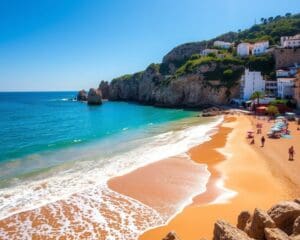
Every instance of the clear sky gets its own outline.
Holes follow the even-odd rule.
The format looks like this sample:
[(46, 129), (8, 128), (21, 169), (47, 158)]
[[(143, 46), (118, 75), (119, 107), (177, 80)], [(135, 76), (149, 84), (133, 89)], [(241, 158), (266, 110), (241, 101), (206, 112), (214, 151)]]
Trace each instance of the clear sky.
[(283, 15), (287, 12), (296, 13), (300, 12), (300, 4), (299, 0), (199, 0), (45, 0), (0, 0), (0, 91), (57, 90), (75, 90), (97, 86), (101, 80), (108, 80), (126, 73), (131, 73), (142, 70), (152, 62), (158, 63), (167, 52), (177, 45), (183, 43), (208, 39), (231, 30), (235, 31), (249, 27), (261, 18), (279, 15)]

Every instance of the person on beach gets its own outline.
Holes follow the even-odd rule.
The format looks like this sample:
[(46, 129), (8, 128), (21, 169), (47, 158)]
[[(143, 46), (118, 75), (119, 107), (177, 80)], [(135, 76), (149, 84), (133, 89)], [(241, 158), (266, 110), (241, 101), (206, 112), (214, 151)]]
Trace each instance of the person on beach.
[(261, 147), (264, 147), (265, 139), (263, 135), (261, 138)]
[(294, 155), (295, 153), (294, 148), (292, 145), (289, 149), (289, 159), (290, 161), (294, 160)]
[(254, 145), (255, 143), (255, 142), (254, 138), (253, 138), (250, 143), (250, 145)]

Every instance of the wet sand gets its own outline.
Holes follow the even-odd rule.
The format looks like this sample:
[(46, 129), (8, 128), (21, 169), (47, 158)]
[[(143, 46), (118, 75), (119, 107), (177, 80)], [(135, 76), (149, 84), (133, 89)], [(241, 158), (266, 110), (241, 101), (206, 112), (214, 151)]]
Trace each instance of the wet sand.
[[(211, 140), (191, 149), (186, 155), (178, 156), (156, 162), (135, 170), (125, 175), (111, 179), (108, 183), (110, 189), (100, 186), (71, 196), (67, 199), (48, 204), (43, 207), (17, 214), (0, 221), (0, 239), (51, 239), (55, 238), (66, 239), (86, 238), (93, 239), (136, 239), (138, 233), (153, 226), (164, 223), (162, 217), (167, 218), (180, 208), (180, 212), (173, 216), (167, 224), (144, 232), (138, 239), (149, 240), (161, 239), (170, 231), (175, 230), (181, 240), (194, 240), (204, 237), (210, 239), (212, 235), (214, 222), (218, 219), (223, 219), (236, 225), (236, 219), (241, 210), (253, 211), (255, 207), (266, 209), (278, 201), (300, 196), (299, 191), (300, 177), (297, 170), (300, 169), (300, 131), (296, 130), (296, 124), (289, 124), (293, 134), (291, 139), (267, 139), (264, 149), (259, 146), (260, 135), (255, 136), (256, 144), (251, 146), (246, 138), (246, 130), (253, 129), (258, 120), (252, 117), (242, 116), (227, 117)], [(295, 148), (296, 156), (294, 161), (287, 161), (287, 148), (293, 144)], [(267, 132), (271, 124), (264, 121), (263, 135)], [(211, 175), (208, 181), (207, 168)]]
[[(253, 128), (249, 117), (243, 116), (236, 116), (237, 120), (223, 123), (218, 133), (213, 136), (212, 140), (193, 149), (191, 149), (190, 154), (193, 160), (199, 163), (207, 163), (209, 170), (212, 174), (208, 184), (206, 192), (194, 198), (194, 203), (188, 206), (165, 225), (145, 232), (139, 239), (144, 240), (161, 239), (170, 231), (175, 230), (181, 240), (194, 240), (204, 237), (210, 239), (212, 236), (214, 222), (218, 219), (223, 219), (235, 225), (238, 214), (243, 210), (253, 211), (255, 207), (266, 209), (278, 201), (299, 196), (299, 191), (295, 184), (290, 182), (282, 172), (278, 171), (274, 175), (274, 169), (276, 166), (269, 167), (276, 161), (270, 158), (267, 159), (262, 151), (282, 151), (281, 139), (276, 142), (276, 148), (270, 147), (262, 148), (249, 145), (249, 141), (245, 138), (247, 130)], [(237, 194), (228, 199), (220, 187), (223, 181), (226, 188), (233, 191)], [(280, 159), (279, 155), (275, 158)], [(234, 193), (230, 191), (226, 193)]]
[(196, 164), (187, 157), (179, 156), (156, 162), (135, 170), (125, 175), (111, 179), (108, 183), (108, 185), (111, 189), (120, 193), (131, 197), (151, 207), (161, 214), (165, 220), (178, 211), (177, 209), (188, 204), (187, 201), (197, 193), (205, 191), (205, 186), (207, 182), (209, 175), (204, 165)]

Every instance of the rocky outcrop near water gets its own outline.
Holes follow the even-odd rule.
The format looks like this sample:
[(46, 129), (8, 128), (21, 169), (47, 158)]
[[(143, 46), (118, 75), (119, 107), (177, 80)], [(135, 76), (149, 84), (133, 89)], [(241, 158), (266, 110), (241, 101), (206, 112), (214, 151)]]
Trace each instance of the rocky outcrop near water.
[(204, 117), (211, 117), (221, 115), (225, 115), (230, 114), (230, 111), (229, 111), (222, 107), (216, 106), (212, 106), (214, 107), (210, 107), (203, 109), (202, 114), (201, 116)]
[(98, 105), (102, 104), (102, 100), (101, 91), (97, 89), (93, 88), (91, 88), (88, 93), (87, 99), (87, 103), (90, 105)]
[(213, 81), (207, 80), (206, 75), (214, 72), (218, 66), (215, 64), (208, 63), (200, 66), (191, 73), (178, 76), (167, 76), (160, 73), (160, 65), (151, 64), (145, 71), (130, 75), (126, 75), (113, 80), (110, 85), (109, 92), (109, 100), (134, 101), (141, 103), (164, 107), (198, 107), (227, 104), (230, 98), (238, 95), (239, 91), (239, 84), (228, 86), (223, 82), (217, 79)]
[(106, 81), (104, 81), (102, 80), (99, 85), (98, 89), (100, 90), (102, 95), (102, 99), (108, 99), (109, 97), (109, 83)]
[[(277, 204), (272, 207), (267, 211), (256, 208), (252, 215), (250, 212), (246, 211), (241, 212), (237, 219), (237, 225), (236, 227), (223, 220), (219, 220), (214, 224), (213, 240), (300, 240), (300, 198), (293, 201), (284, 201)], [(166, 236), (177, 236), (173, 239), (179, 239), (175, 232), (171, 232)], [(170, 240), (167, 237), (162, 240)]]
[(77, 101), (87, 101), (87, 92), (84, 90), (82, 90), (78, 92), (77, 97)]

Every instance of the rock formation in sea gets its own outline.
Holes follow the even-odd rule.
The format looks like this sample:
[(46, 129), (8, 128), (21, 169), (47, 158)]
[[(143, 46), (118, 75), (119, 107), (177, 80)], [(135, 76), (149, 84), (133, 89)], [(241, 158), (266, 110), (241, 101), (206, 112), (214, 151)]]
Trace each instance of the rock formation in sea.
[(93, 88), (91, 88), (88, 93), (87, 100), (88, 104), (91, 105), (98, 105), (102, 104), (102, 100), (101, 91), (97, 89)]
[(102, 99), (108, 99), (109, 97), (109, 83), (106, 81), (104, 81), (102, 80), (99, 85), (98, 89), (100, 90), (102, 95)]
[(84, 90), (82, 90), (78, 92), (77, 96), (77, 100), (80, 101), (87, 101), (87, 92)]
[[(213, 240), (300, 240), (300, 198), (293, 201), (284, 201), (277, 204), (272, 207), (266, 212), (256, 208), (253, 214), (251, 214), (247, 211), (242, 211), (237, 219), (237, 227), (233, 226), (224, 220), (217, 220), (214, 226)], [(175, 232), (171, 232), (162, 240), (181, 239)]]

